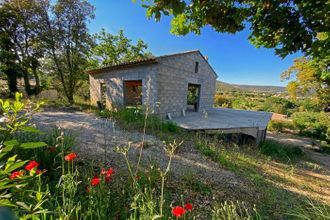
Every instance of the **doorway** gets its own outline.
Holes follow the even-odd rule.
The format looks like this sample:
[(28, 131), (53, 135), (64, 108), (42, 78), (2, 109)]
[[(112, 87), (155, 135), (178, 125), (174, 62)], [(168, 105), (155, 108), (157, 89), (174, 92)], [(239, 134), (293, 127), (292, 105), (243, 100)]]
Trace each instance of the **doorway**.
[(199, 111), (200, 93), (200, 85), (198, 84), (190, 84), (189, 82), (188, 86), (187, 103), (187, 111), (192, 111), (197, 112)]

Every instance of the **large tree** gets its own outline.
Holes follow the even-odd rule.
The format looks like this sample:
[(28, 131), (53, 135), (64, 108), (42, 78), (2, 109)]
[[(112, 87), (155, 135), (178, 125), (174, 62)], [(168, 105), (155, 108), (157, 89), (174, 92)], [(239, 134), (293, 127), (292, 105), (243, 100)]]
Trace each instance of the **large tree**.
[[(38, 71), (39, 64), (38, 60), (42, 55), (43, 51), (39, 44), (39, 36), (38, 29), (40, 9), (38, 1), (32, 0), (7, 0), (0, 8), (0, 24), (1, 52), (0, 61), (8, 78), (10, 90), (13, 92), (17, 89), (15, 83), (19, 72), (21, 73), (24, 79), (25, 88), (27, 95), (35, 94), (40, 92), (40, 85)], [(35, 90), (31, 90), (30, 82), (30, 75), (32, 75), (36, 82)]]
[(62, 91), (70, 104), (74, 104), (74, 95), (78, 88), (81, 86), (82, 80), (86, 79), (86, 75), (84, 72), (88, 62), (87, 55), (90, 49), (91, 42), (91, 38), (87, 28), (87, 22), (94, 17), (94, 7), (85, 0), (59, 0), (53, 5), (49, 5), (49, 2), (44, 1), (44, 8), (40, 25), (43, 31), (43, 36), (42, 41), (53, 66), (53, 70), (61, 83)]
[(146, 43), (145, 43), (140, 38), (134, 46), (131, 40), (124, 35), (124, 31), (121, 29), (117, 35), (110, 34), (103, 29), (101, 31), (93, 36), (95, 44), (92, 48), (90, 55), (91, 67), (95, 67), (111, 65), (129, 61), (139, 60), (139, 59), (151, 57), (152, 55), (148, 50), (147, 52), (148, 47)]
[[(263, 46), (269, 48), (275, 48), (276, 53), (282, 57), (295, 52), (300, 51), (308, 55), (313, 55), (314, 58), (328, 56), (330, 44), (329, 34), (330, 26), (330, 12), (328, 0), (310, 1), (312, 0), (143, 0), (147, 9), (147, 16), (159, 20), (162, 15), (173, 15), (171, 33), (182, 35), (192, 32), (199, 34), (202, 27), (209, 25), (215, 30), (219, 32), (235, 33), (242, 30), (247, 27), (252, 31), (249, 38), (252, 43), (257, 46)], [(327, 33), (327, 37), (321, 36)]]
[(325, 109), (330, 105), (330, 95), (329, 78), (325, 76), (329, 75), (329, 70), (324, 69), (324, 65), (320, 62), (314, 60), (310, 58), (303, 57), (295, 60), (293, 65), (289, 69), (282, 73), (281, 77), (286, 80), (290, 80), (287, 86), (287, 90), (290, 96), (294, 99), (298, 96), (311, 96), (316, 102), (320, 106)]

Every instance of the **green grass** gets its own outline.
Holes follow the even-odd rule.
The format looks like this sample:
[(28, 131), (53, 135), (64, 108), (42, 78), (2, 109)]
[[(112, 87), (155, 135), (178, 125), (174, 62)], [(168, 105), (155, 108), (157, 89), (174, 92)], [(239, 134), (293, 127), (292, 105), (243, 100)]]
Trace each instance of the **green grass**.
[(276, 159), (282, 161), (294, 161), (303, 157), (304, 156), (304, 152), (303, 151), (300, 147), (287, 145), (282, 144), (275, 141), (270, 140), (266, 140), (265, 142), (260, 145), (260, 151), (261, 153), (271, 157), (271, 158)]

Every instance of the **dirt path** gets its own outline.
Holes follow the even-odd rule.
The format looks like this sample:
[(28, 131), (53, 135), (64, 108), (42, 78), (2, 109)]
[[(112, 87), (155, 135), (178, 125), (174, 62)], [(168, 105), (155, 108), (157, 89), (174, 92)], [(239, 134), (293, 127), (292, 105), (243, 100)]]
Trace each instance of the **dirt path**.
[[(43, 130), (48, 130), (56, 126), (66, 129), (73, 133), (76, 137), (78, 146), (75, 149), (79, 154), (89, 158), (99, 160), (104, 157), (106, 148), (107, 154), (107, 162), (117, 169), (121, 169), (126, 168), (125, 163), (121, 155), (112, 151), (117, 146), (127, 145), (128, 142), (132, 142), (132, 147), (130, 151), (130, 156), (133, 160), (137, 158), (140, 151), (140, 145), (142, 138), (142, 134), (137, 132), (132, 132), (121, 130), (115, 124), (108, 120), (97, 117), (95, 115), (77, 111), (67, 112), (69, 111), (47, 110), (46, 111), (38, 113), (33, 118), (35, 123)], [(174, 158), (171, 169), (174, 176), (182, 176), (187, 173), (192, 174), (201, 179), (210, 181), (216, 184), (224, 185), (229, 187), (238, 186), (243, 187), (243, 183), (240, 177), (229, 171), (223, 170), (215, 163), (209, 160), (192, 147), (181, 147), (178, 151)], [(164, 151), (162, 142), (158, 139), (147, 134), (145, 139), (147, 147), (143, 151), (142, 163), (147, 164), (151, 161), (156, 163), (163, 168), (167, 167), (168, 158)]]
[(305, 151), (311, 158), (317, 162), (321, 163), (326, 169), (330, 170), (330, 155), (324, 154), (319, 153), (314, 151), (319, 149), (319, 147), (316, 141), (310, 138), (306, 137), (301, 137), (291, 134), (268, 132), (267, 135), (267, 139), (276, 141), (284, 144), (288, 144), (296, 146), (303, 147)]

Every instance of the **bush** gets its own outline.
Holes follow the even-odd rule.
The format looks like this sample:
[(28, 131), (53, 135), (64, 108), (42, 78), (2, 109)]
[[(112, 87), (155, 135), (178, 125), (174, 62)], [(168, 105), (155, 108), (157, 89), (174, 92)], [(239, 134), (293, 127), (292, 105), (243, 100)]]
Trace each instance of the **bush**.
[(299, 147), (296, 146), (284, 145), (275, 141), (267, 140), (265, 142), (260, 145), (260, 149), (261, 153), (283, 161), (289, 161), (297, 159), (303, 156), (304, 154), (303, 150)]
[(330, 141), (330, 122), (329, 113), (321, 112), (295, 112), (291, 117), (293, 121), (294, 127), (298, 130), (300, 134), (311, 137), (318, 138), (318, 139)]
[(285, 114), (288, 115), (292, 113), (297, 107), (294, 103), (286, 99), (278, 97), (268, 97), (265, 101), (262, 108), (264, 111), (273, 112), (281, 114)]
[(287, 129), (289, 130), (293, 130), (294, 128), (293, 123), (291, 121), (283, 120), (271, 120), (268, 125), (268, 128), (270, 131), (283, 132)]

